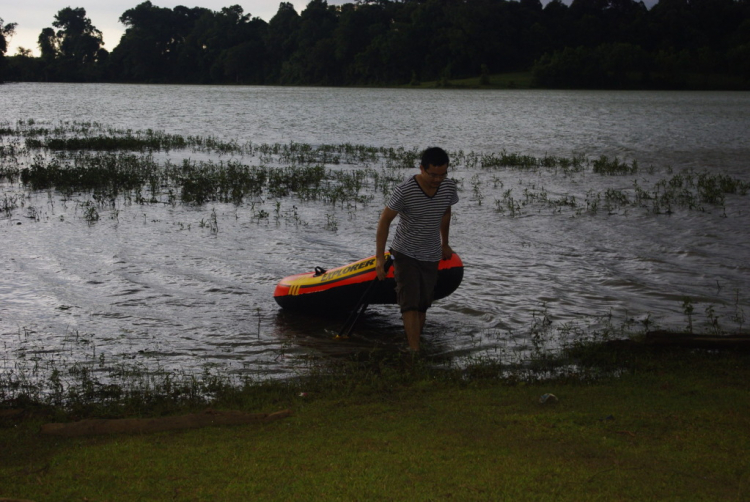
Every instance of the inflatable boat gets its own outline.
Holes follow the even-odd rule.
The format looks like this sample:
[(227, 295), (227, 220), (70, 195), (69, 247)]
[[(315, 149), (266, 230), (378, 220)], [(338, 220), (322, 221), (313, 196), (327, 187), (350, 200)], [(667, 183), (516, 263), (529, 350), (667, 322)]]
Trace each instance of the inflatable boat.
[[(317, 266), (314, 271), (290, 276), (281, 280), (275, 288), (274, 299), (283, 309), (313, 311), (350, 311), (357, 307), (365, 292), (370, 288), (367, 297), (368, 304), (396, 304), (395, 280), (392, 267), (388, 270), (385, 281), (377, 281), (375, 267), (375, 255), (328, 271)], [(434, 299), (438, 300), (451, 294), (457, 289), (463, 279), (463, 264), (459, 256), (454, 253), (451, 259), (440, 261)]]

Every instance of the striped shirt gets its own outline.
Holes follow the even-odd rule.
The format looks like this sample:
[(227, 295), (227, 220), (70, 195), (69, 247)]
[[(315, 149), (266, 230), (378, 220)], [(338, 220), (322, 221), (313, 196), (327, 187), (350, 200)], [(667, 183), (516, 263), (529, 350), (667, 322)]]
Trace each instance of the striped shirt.
[(447, 209), (459, 201), (455, 181), (446, 178), (440, 185), (436, 193), (430, 198), (419, 185), (415, 177), (411, 177), (396, 187), (386, 206), (399, 213), (399, 221), (391, 247), (394, 250), (421, 261), (439, 261), (442, 257), (442, 250), (440, 232), (440, 227), (442, 218)]

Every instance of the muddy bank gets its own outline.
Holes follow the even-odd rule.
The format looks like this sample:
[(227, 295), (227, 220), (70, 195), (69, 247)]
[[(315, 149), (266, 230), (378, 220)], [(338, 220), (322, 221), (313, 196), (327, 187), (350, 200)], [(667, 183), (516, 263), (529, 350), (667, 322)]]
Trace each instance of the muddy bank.
[(153, 418), (101, 419), (88, 419), (70, 423), (51, 423), (43, 425), (41, 429), (42, 434), (71, 437), (80, 436), (132, 433), (143, 434), (173, 430), (190, 429), (221, 425), (236, 425), (271, 422), (291, 415), (291, 410), (283, 410), (272, 413), (249, 414), (237, 411), (218, 411), (210, 409), (203, 412), (170, 417)]

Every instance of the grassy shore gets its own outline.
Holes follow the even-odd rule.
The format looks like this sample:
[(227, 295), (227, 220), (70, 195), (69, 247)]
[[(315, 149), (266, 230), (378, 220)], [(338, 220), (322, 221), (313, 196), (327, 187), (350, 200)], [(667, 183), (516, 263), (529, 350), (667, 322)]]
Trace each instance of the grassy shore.
[[(557, 89), (557, 87), (547, 87), (536, 81), (531, 71), (511, 72), (464, 78), (446, 78), (435, 81), (414, 82), (400, 87), (422, 88), (471, 89)], [(639, 88), (629, 89), (634, 90), (743, 90), (748, 90), (748, 83), (740, 77), (721, 74), (713, 74), (709, 75), (693, 73), (684, 74), (684, 81), (675, 84), (671, 87), (651, 86), (645, 85)], [(668, 75), (652, 75), (655, 77), (670, 80)], [(560, 87), (568, 90), (581, 89), (577, 87)], [(633, 76), (634, 82), (637, 76)]]
[[(421, 363), (406, 364), (396, 359), (371, 358), (297, 380), (225, 388), (208, 403), (216, 409), (267, 412), (290, 409), (292, 416), (268, 423), (170, 431), (151, 434), (124, 434), (63, 438), (39, 434), (43, 422), (67, 422), (103, 413), (103, 408), (87, 413), (16, 403), (16, 415), (0, 418), (0, 496), (41, 501), (70, 500), (631, 500), (748, 500), (750, 496), (750, 401), (746, 384), (750, 379), (750, 355), (742, 352), (655, 348), (629, 344), (591, 346), (576, 355), (576, 370), (553, 379), (519, 379), (497, 364), (478, 364), (469, 369), (439, 370)], [(196, 402), (170, 408), (170, 416), (197, 410)], [(164, 414), (163, 408), (140, 413), (143, 417)], [(545, 392), (557, 397), (540, 403)]]
[(481, 89), (526, 89), (535, 88), (533, 80), (532, 74), (529, 70), (528, 72), (513, 72), (466, 78), (456, 79), (445, 79), (438, 81), (413, 82), (410, 84), (401, 87), (422, 88)]

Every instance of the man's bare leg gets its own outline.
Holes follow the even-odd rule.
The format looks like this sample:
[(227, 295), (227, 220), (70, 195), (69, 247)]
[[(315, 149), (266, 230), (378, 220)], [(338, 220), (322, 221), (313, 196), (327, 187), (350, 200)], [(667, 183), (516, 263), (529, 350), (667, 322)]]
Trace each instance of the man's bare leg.
[(402, 314), (403, 321), (408, 343), (410, 348), (415, 351), (419, 351), (420, 345), (420, 338), (426, 319), (426, 313), (415, 311), (407, 311)]

